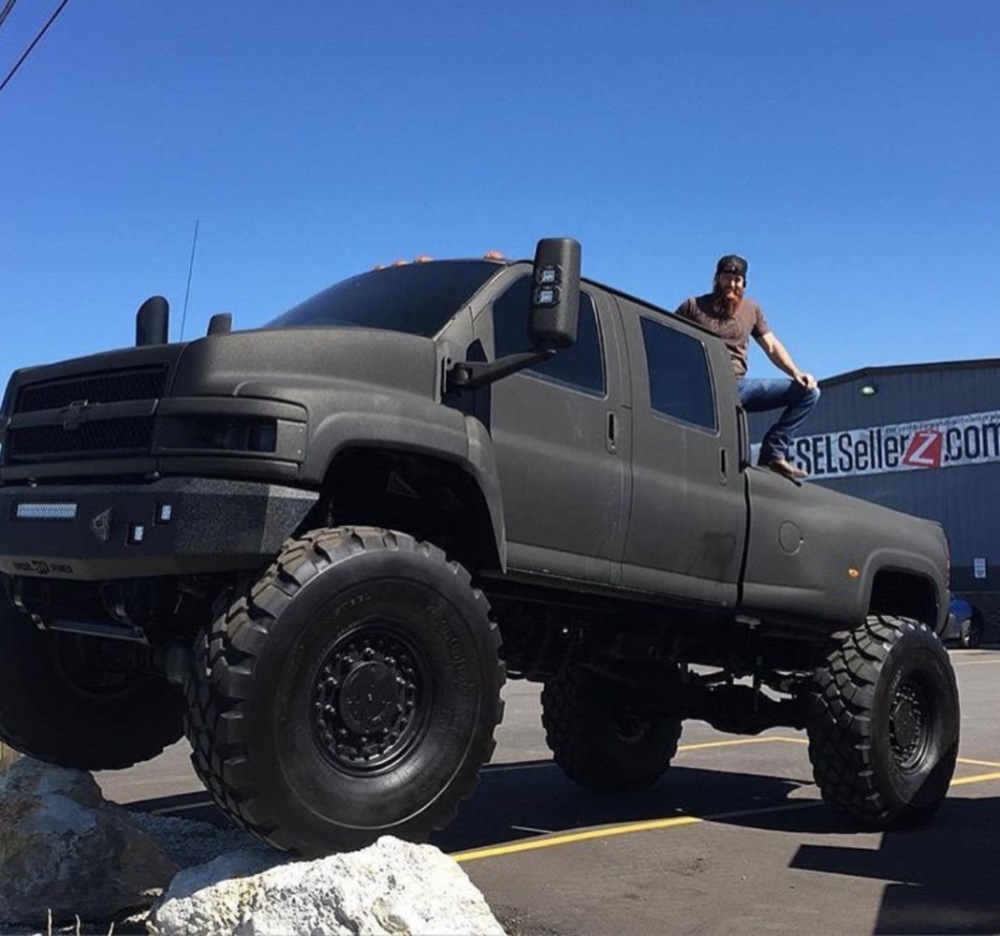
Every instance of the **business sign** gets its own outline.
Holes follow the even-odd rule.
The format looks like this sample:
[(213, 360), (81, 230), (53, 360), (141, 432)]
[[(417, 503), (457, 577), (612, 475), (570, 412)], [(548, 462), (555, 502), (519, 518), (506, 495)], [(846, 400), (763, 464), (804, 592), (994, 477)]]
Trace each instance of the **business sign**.
[[(847, 477), (905, 471), (938, 469), (1000, 461), (1000, 410), (901, 424), (831, 432), (796, 438), (788, 458), (815, 478)], [(755, 462), (760, 446), (751, 447)]]

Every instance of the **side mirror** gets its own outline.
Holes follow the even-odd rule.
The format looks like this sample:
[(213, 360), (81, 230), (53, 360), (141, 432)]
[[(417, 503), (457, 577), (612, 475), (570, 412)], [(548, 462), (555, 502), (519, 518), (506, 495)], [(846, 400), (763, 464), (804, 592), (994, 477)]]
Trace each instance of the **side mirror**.
[(146, 300), (139, 308), (136, 318), (136, 346), (168, 344), (169, 320), (169, 306), (167, 300), (161, 296), (153, 296)]
[(218, 313), (213, 315), (210, 319), (207, 331), (207, 335), (227, 334), (232, 331), (232, 314), (228, 313)]
[(578, 320), (581, 259), (581, 245), (573, 238), (548, 238), (538, 241), (534, 262), (534, 276), (529, 331), (529, 337), (536, 348), (567, 348), (576, 341)]

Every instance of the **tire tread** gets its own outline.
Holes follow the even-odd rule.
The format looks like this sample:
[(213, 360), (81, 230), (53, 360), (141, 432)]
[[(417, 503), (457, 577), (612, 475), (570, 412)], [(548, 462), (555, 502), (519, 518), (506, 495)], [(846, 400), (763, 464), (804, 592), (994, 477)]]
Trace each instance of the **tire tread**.
[[(242, 829), (275, 847), (296, 850), (296, 844), (286, 840), (267, 806), (267, 801), (252, 776), (247, 752), (252, 741), (243, 713), (255, 664), (283, 612), (304, 586), (325, 569), (360, 553), (382, 550), (420, 554), (430, 562), (444, 565), (467, 586), (472, 582), (469, 573), (456, 562), (446, 562), (442, 550), (405, 534), (371, 527), (344, 527), (313, 530), (287, 542), (263, 575), (237, 596), (230, 597), (212, 625), (199, 636), (195, 650), (195, 666), (200, 677), (189, 679), (185, 687), (188, 705), (185, 729), (192, 748), (191, 763), (218, 806)], [(478, 781), (478, 771), (471, 771), (451, 802), (436, 809), (433, 829), (443, 828), (453, 817), (462, 801), (470, 797)], [(496, 655), (500, 685), (506, 673), (499, 655), (500, 635), (496, 622), (489, 617), (489, 605), (481, 591), (474, 590), (474, 600), (489, 623), (488, 639)], [(503, 702), (496, 699), (493, 729), (502, 719)], [(496, 743), (492, 731), (483, 763), (492, 755)]]

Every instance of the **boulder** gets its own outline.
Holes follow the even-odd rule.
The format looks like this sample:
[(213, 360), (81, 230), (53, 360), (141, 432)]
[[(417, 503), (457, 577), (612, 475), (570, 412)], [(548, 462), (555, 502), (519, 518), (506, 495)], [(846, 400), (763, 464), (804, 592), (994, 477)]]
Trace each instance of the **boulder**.
[(19, 752), (0, 741), (0, 771), (4, 770), (20, 757)]
[(267, 869), (268, 857), (252, 850), (229, 853), (206, 864), (179, 873), (151, 916), (152, 929), (162, 936), (311, 936), (315, 933), (376, 936), (411, 934), (503, 936), (504, 932), (481, 895), (457, 863), (433, 846), (411, 844), (386, 836), (367, 849), (308, 862), (289, 862)]
[(48, 765), (24, 756), (0, 774), (0, 919), (7, 923), (46, 924), (49, 909), (54, 921), (113, 919), (125, 912), (146, 908), (162, 893), (178, 869), (155, 840), (135, 827), (127, 810), (106, 801), (90, 773)]

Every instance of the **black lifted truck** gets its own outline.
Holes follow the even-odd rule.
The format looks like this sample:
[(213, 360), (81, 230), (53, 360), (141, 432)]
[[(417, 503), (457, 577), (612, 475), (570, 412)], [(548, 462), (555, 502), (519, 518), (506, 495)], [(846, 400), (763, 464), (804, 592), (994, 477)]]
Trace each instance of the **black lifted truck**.
[(90, 770), (122, 768), (155, 756), (186, 733), (195, 769), (220, 807), (235, 823), (281, 849), (307, 856), (361, 846), (386, 833), (420, 841), (449, 821), (492, 754), (505, 677), (544, 682), (542, 722), (556, 762), (572, 780), (592, 790), (628, 790), (654, 784), (668, 769), (686, 718), (704, 719), (723, 731), (752, 734), (776, 726), (805, 728), (816, 781), (829, 805), (865, 826), (886, 828), (928, 817), (945, 797), (957, 758), (959, 711), (954, 673), (939, 638), (948, 610), (946, 539), (936, 525), (753, 467), (726, 348), (716, 338), (636, 298), (580, 277), (580, 246), (572, 239), (546, 239), (532, 261), (437, 260), (378, 269), (335, 284), (258, 329), (233, 332), (228, 316), (216, 316), (203, 339), (168, 344), (166, 300), (155, 296), (138, 311), (136, 347), (16, 371), (3, 398), (0, 479), (0, 740), (43, 761)]

